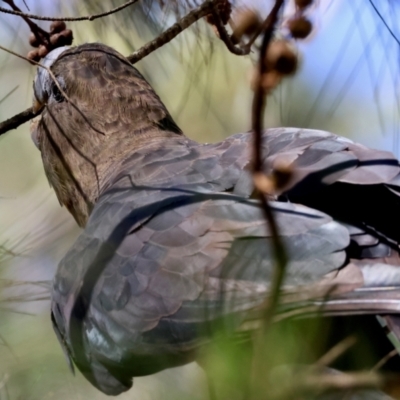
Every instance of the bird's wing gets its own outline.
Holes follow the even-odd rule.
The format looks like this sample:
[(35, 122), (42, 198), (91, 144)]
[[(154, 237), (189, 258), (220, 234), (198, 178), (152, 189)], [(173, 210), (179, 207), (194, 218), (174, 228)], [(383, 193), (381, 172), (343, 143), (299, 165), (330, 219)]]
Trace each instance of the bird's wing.
[[(400, 169), (398, 159), (390, 152), (371, 149), (325, 131), (294, 128), (275, 128), (264, 131), (262, 150), (265, 171), (270, 172), (279, 165), (289, 165), (293, 167), (293, 177), (283, 189), (281, 189), (280, 194), (290, 192), (294, 195), (299, 192), (315, 193), (325, 186), (340, 182), (357, 185), (374, 185), (385, 184), (398, 187), (400, 180)], [(253, 187), (245, 183), (251, 181), (251, 161), (253, 153), (253, 138), (251, 133), (244, 133), (231, 136), (222, 142), (199, 147), (202, 159), (218, 156), (218, 165), (224, 169), (223, 173), (218, 175), (217, 180), (239, 172), (234, 170), (239, 170), (247, 174), (238, 177), (234, 185), (234, 191), (238, 194), (248, 195), (252, 193)]]
[[(265, 298), (274, 262), (270, 246), (271, 238), (258, 203), (234, 195), (251, 196), (250, 171), (251, 137), (248, 133), (234, 136), (219, 144), (199, 145), (182, 138), (179, 145), (167, 143), (156, 150), (140, 149), (123, 163), (125, 170), (116, 176), (113, 184), (96, 204), (85, 231), (61, 263), (55, 282), (52, 311), (59, 334), (83, 371), (86, 358), (91, 358), (90, 369), (96, 369), (97, 378), (88, 378), (97, 386), (107, 381), (112, 389), (102, 386), (103, 391), (116, 393), (115, 382), (104, 377), (112, 371), (112, 376), (128, 388), (131, 376), (143, 374), (188, 361), (188, 350), (195, 348), (208, 338), (205, 327), (229, 314), (236, 315), (234, 327), (242, 321), (246, 310), (258, 308)], [(390, 264), (380, 250), (391, 248), (386, 231), (381, 234), (379, 226), (374, 232), (362, 219), (353, 221), (351, 227), (345, 228), (323, 213), (291, 203), (273, 203), (281, 234), (290, 258), (285, 285), (285, 304), (301, 301), (308, 304), (311, 297), (335, 294), (336, 305), (341, 298), (347, 312), (354, 312), (354, 302), (349, 300), (358, 290), (379, 285), (380, 265)], [(295, 196), (290, 190), (304, 185), (304, 194), (309, 193), (308, 177), (320, 169), (334, 170), (333, 179), (318, 181), (311, 188), (339, 187), (345, 185), (363, 189), (359, 184), (338, 181), (351, 171), (363, 171), (369, 168), (350, 147), (351, 143), (324, 132), (287, 129), (268, 133), (265, 139), (267, 168), (271, 168), (274, 154), (292, 154), (292, 164), (304, 154), (315, 154), (313, 145), (325, 148), (313, 164), (299, 163), (297, 171), (309, 171), (289, 187), (282, 197)], [(393, 198), (397, 198), (396, 176), (399, 170), (397, 162), (384, 163), (380, 180), (367, 185), (374, 190), (384, 188)], [(350, 235), (364, 255), (368, 253), (371, 267), (361, 267), (348, 244)], [(294, 284), (313, 289), (303, 298), (293, 291)], [(355, 261), (346, 265), (345, 250)], [(373, 304), (372, 297), (364, 296), (363, 302)], [(80, 339), (82, 351), (79, 355), (75, 350)], [(331, 302), (331, 312), (341, 312), (343, 308), (335, 308)], [(128, 370), (120, 371), (117, 366), (123, 364)], [(379, 292), (387, 295), (387, 284)], [(160, 364), (163, 355), (169, 360)], [(224, 189), (235, 195), (223, 194)], [(78, 335), (72, 331), (78, 326)], [(80, 354), (84, 354), (84, 360), (79, 360)]]
[[(129, 191), (115, 193), (119, 197), (115, 204), (109, 199), (104, 206), (95, 210), (87, 229), (62, 261), (54, 282), (53, 307), (54, 322), (60, 338), (79, 367), (96, 386), (109, 393), (128, 389), (131, 377), (153, 372), (189, 361), (197, 348), (209, 340), (216, 324), (221, 328), (221, 322), (230, 329), (247, 330), (246, 323), (256, 317), (264, 304), (270, 284), (272, 272), (275, 266), (270, 233), (258, 202), (229, 195), (206, 193), (191, 195), (170, 196), (156, 204), (141, 207), (126, 217), (110, 231), (91, 230), (91, 223), (98, 227), (103, 227), (131, 198)], [(271, 202), (289, 258), (284, 288), (281, 313), (286, 313), (300, 306), (313, 306), (328, 313), (359, 312), (349, 300), (358, 290), (370, 285), (361, 267), (352, 262), (346, 265), (346, 252), (349, 248), (350, 236), (363, 236), (360, 231), (339, 224), (323, 213), (296, 204)], [(331, 294), (333, 301), (326, 306), (317, 299), (324, 299)], [(375, 246), (366, 239), (358, 240), (366, 248)], [(371, 268), (379, 267), (385, 262), (371, 260)], [(345, 307), (338, 307), (339, 301), (345, 299)]]
[[(337, 220), (348, 223), (347, 227), (351, 234), (351, 243), (347, 250), (350, 264), (334, 277), (338, 287), (347, 292), (324, 304), (325, 313), (391, 313), (380, 320), (390, 331), (389, 337), (400, 351), (400, 318), (395, 316), (400, 310), (400, 261), (399, 254), (400, 232), (400, 215), (397, 211), (400, 207), (400, 169), (398, 160), (392, 153), (368, 148), (344, 138), (322, 131), (293, 128), (278, 128), (264, 131), (262, 149), (265, 171), (269, 173), (281, 165), (291, 165), (293, 169), (293, 176), (286, 186), (277, 193), (279, 200), (300, 203), (327, 213)], [(202, 162), (209, 167), (209, 178), (218, 174), (218, 166), (222, 166), (223, 173), (215, 179), (227, 187), (233, 185), (232, 192), (245, 196), (250, 196), (253, 190), (250, 161), (253, 151), (253, 142), (251, 134), (237, 134), (218, 144), (208, 145), (214, 149), (204, 148), (204, 158), (211, 157), (213, 153), (220, 153), (216, 167), (210, 168), (210, 163)], [(361, 277), (363, 284), (355, 291), (348, 291), (345, 284), (348, 279), (357, 281)], [(320, 313), (322, 303), (317, 308)]]
[[(265, 171), (269, 173), (282, 164), (293, 166), (293, 175), (286, 186), (277, 191), (278, 199), (306, 205), (324, 212), (341, 221), (372, 230), (378, 235), (382, 235), (396, 244), (400, 242), (400, 232), (397, 228), (400, 224), (400, 213), (395, 212), (400, 208), (400, 166), (395, 156), (389, 152), (370, 149), (347, 139), (322, 131), (292, 128), (278, 128), (265, 131), (263, 149), (264, 165)], [(231, 185), (233, 193), (245, 196), (251, 196), (253, 189), (250, 164), (253, 142), (251, 134), (237, 134), (222, 142), (204, 149), (204, 157), (219, 153), (218, 164), (224, 172), (214, 180), (226, 186)]]
[[(274, 266), (271, 237), (258, 202), (244, 200), (235, 196), (207, 193), (169, 197), (164, 202), (135, 210), (135, 215), (126, 218), (107, 234), (91, 230), (91, 223), (96, 224), (99, 217), (106, 224), (123, 201), (123, 193), (118, 193), (118, 203), (95, 209), (87, 228), (60, 264), (54, 283), (52, 312), (59, 335), (80, 368), (85, 369), (80, 358), (83, 354), (104, 364), (122, 363), (130, 376), (151, 373), (168, 366), (179, 364), (190, 352), (209, 339), (206, 327), (230, 314), (237, 314), (239, 325), (243, 312), (257, 306), (264, 300)], [(274, 203), (273, 207), (290, 260), (285, 283), (287, 287), (310, 284), (342, 266), (345, 260), (345, 248), (349, 242), (348, 230), (324, 214), (299, 205)], [(168, 358), (168, 365), (160, 364), (163, 355)], [(82, 349), (79, 343), (79, 334), (83, 334)], [(131, 194), (125, 191), (126, 201), (130, 200)], [(148, 361), (154, 357), (154, 365)]]

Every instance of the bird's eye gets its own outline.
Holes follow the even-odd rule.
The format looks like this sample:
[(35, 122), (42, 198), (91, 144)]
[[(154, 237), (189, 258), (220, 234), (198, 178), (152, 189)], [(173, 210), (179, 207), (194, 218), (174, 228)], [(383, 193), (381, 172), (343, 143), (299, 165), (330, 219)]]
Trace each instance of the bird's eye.
[(51, 92), (52, 90), (52, 96), (55, 100), (56, 102), (60, 102), (64, 101), (64, 97), (60, 91), (58, 87), (54, 82), (52, 85)]

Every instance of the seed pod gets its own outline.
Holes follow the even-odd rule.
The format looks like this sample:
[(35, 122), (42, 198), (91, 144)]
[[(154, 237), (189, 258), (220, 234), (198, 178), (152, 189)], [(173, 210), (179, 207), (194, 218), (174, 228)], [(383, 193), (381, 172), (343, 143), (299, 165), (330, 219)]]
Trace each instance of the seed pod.
[(40, 45), (38, 49), (38, 53), (40, 57), (40, 58), (44, 58), (48, 53), (49, 51), (47, 47), (43, 45)]
[(62, 41), (62, 44), (59, 45), (71, 45), (73, 41), (73, 34), (72, 30), (68, 29), (66, 29), (61, 32), (60, 33), (60, 41)]
[(60, 46), (58, 44), (59, 42), (60, 34), (58, 33), (54, 34), (53, 33), (50, 37), (50, 41), (51, 45), (55, 48)]
[(253, 175), (253, 181), (255, 188), (261, 192), (262, 193), (269, 194), (273, 194), (276, 188), (275, 187), (275, 183), (273, 179), (272, 180), (270, 176), (268, 176), (261, 172), (258, 172)]
[(235, 27), (232, 36), (232, 41), (237, 44), (244, 35), (251, 36), (255, 34), (260, 27), (262, 23), (261, 19), (257, 13), (253, 10), (248, 9), (240, 12), (235, 19)]
[(295, 3), (298, 8), (303, 9), (309, 6), (313, 3), (313, 0), (295, 0)]
[(59, 33), (64, 30), (66, 29), (66, 25), (64, 21), (53, 21), (50, 26), (50, 34)]
[(28, 52), (27, 57), (30, 60), (34, 61), (39, 62), (41, 57), (40, 58), (39, 53), (37, 49), (36, 49)]
[(38, 38), (37, 37), (34, 33), (31, 33), (29, 36), (29, 42), (32, 47), (38, 47), (40, 44), (40, 39)]
[(311, 33), (312, 29), (312, 24), (308, 19), (303, 16), (299, 16), (301, 17), (294, 18), (288, 21), (288, 27), (290, 31), (293, 38), (299, 39), (303, 39), (305, 38)]
[(268, 71), (262, 75), (260, 84), (263, 89), (266, 93), (270, 93), (279, 85), (282, 80), (283, 76), (282, 74), (275, 70), (271, 71)]
[(54, 34), (50, 36), (50, 42), (54, 48), (72, 44), (73, 38), (73, 34), (71, 30), (67, 29), (59, 33)]
[(260, 192), (268, 194), (275, 194), (277, 190), (282, 189), (289, 183), (291, 179), (293, 174), (293, 170), (290, 164), (280, 162), (278, 165), (274, 165), (273, 171), (270, 175), (266, 175), (262, 172), (258, 172), (253, 175), (253, 181), (255, 186)]
[(265, 62), (267, 67), (268, 71), (274, 70), (281, 74), (286, 75), (292, 74), (296, 71), (298, 64), (298, 58), (297, 53), (294, 47), (286, 40), (278, 39), (271, 42), (267, 50)]

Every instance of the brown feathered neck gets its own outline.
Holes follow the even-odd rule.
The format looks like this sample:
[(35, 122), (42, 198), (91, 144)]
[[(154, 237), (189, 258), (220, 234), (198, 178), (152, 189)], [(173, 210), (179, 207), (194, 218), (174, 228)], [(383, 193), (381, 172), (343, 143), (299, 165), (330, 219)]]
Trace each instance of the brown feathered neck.
[(123, 161), (138, 149), (148, 145), (150, 150), (167, 142), (182, 138), (182, 132), (175, 123), (160, 99), (140, 73), (121, 55), (109, 47), (99, 44), (88, 44), (69, 49), (60, 56), (51, 68), (61, 85), (68, 99), (53, 84), (45, 109), (37, 126), (37, 136), (46, 174), (61, 204), (65, 205), (72, 214), (80, 226), (84, 226), (96, 201), (120, 167)]

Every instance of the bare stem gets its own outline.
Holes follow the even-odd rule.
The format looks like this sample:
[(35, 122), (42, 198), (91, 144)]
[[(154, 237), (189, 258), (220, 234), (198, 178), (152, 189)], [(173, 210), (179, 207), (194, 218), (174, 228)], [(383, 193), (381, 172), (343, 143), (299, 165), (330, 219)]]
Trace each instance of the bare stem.
[(29, 121), (37, 115), (33, 110), (32, 107), (30, 107), (22, 112), (2, 122), (0, 122), (0, 135), (1, 135), (9, 131), (17, 128), (22, 124)]
[(231, 38), (221, 20), (219, 12), (218, 7), (214, 5), (212, 12), (214, 19), (215, 25), (221, 40), (224, 42), (228, 50), (232, 53), (236, 55), (240, 55), (241, 56), (250, 54), (250, 47), (243, 48), (235, 46), (231, 39)]
[[(102, 18), (120, 11), (137, 2), (139, 0), (131, 0), (127, 2), (106, 12), (86, 16), (76, 17), (55, 17), (43, 16), (27, 13), (22, 12), (21, 10), (16, 7), (12, 10), (0, 7), (0, 12), (6, 13), (23, 17), (24, 19), (26, 18), (38, 20), (49, 21), (66, 21), (64, 22), (73, 21), (82, 21), (87, 20), (92, 21), (96, 19)], [(2, 0), (11, 6), (12, 0)]]
[(169, 28), (164, 32), (154, 39), (126, 58), (133, 64), (137, 62), (156, 50), (173, 40), (177, 36), (186, 29), (193, 24), (203, 17), (207, 15), (212, 11), (213, 7), (213, 0), (208, 0), (201, 5), (190, 12)]
[[(267, 328), (274, 314), (278, 301), (279, 294), (284, 275), (287, 260), (283, 244), (280, 238), (278, 228), (274, 217), (272, 211), (264, 194), (260, 193), (260, 198), (265, 216), (268, 222), (272, 235), (274, 247), (274, 255), (276, 262), (268, 303), (264, 315), (264, 328)], [(265, 92), (259, 82), (255, 90), (252, 107), (252, 123), (254, 138), (254, 162), (253, 169), (254, 173), (259, 173), (263, 171), (262, 152), (262, 133), (263, 129), (262, 124), (266, 102), (265, 99)], [(284, 3), (284, 0), (277, 0), (268, 17), (269, 23), (264, 33), (262, 45), (260, 51), (259, 63), (258, 68), (260, 77), (265, 71), (265, 54), (273, 35), (278, 18), (279, 12)]]
[[(262, 382), (265, 375), (264, 366), (265, 351), (262, 351), (264, 335), (268, 330), (274, 316), (276, 308), (278, 304), (280, 291), (283, 282), (287, 261), (287, 257), (272, 210), (268, 203), (266, 196), (260, 192), (259, 196), (264, 214), (271, 232), (272, 236), (275, 265), (270, 290), (262, 320), (262, 324), (258, 333), (255, 339), (256, 352), (253, 362), (253, 397), (255, 397), (257, 392), (257, 382)], [(266, 103), (265, 98), (265, 93), (261, 85), (260, 79), (255, 91), (252, 106), (252, 124), (254, 139), (254, 158), (253, 171), (255, 175), (263, 172), (262, 137), (264, 112)], [(266, 71), (265, 58), (266, 52), (273, 35), (278, 18), (279, 13), (284, 3), (284, 0), (276, 0), (274, 5), (267, 19), (268, 23), (265, 29), (259, 57), (258, 68), (259, 78)]]

